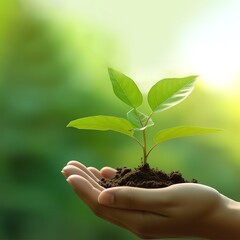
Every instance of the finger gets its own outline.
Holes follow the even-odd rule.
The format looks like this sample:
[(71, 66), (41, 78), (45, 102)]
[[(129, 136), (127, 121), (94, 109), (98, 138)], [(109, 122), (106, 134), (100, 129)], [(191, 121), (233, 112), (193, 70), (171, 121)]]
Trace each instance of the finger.
[(68, 183), (72, 186), (74, 190), (81, 200), (82, 199), (87, 205), (91, 205), (91, 202), (95, 202), (100, 193), (100, 190), (96, 189), (87, 179), (79, 175), (73, 175), (75, 174), (71, 175), (67, 178)]
[(101, 169), (100, 172), (102, 176), (102, 177), (106, 178), (111, 179), (115, 176), (117, 171), (114, 169), (109, 167), (105, 167)]
[(63, 168), (63, 170), (64, 174), (68, 177), (67, 178), (72, 175), (78, 175), (84, 178), (90, 183), (91, 183), (93, 187), (101, 191), (105, 189), (101, 186), (87, 174), (85, 172), (78, 168), (72, 165), (67, 165), (67, 166)]
[(98, 181), (97, 177), (90, 171), (89, 171), (85, 165), (77, 161), (74, 160), (67, 163), (69, 164), (66, 165), (71, 165), (76, 167), (80, 169), (90, 176), (90, 177), (96, 181)]
[(98, 178), (99, 181), (102, 177), (102, 176), (99, 170), (93, 167), (88, 167), (87, 169), (94, 174), (96, 178)]
[[(160, 236), (167, 237), (166, 232), (172, 232), (172, 225), (169, 218), (159, 215), (142, 211), (135, 211), (120, 209), (111, 208), (103, 206), (98, 203), (98, 198), (101, 192), (93, 187), (86, 179), (80, 176), (76, 175), (71, 175), (67, 180), (73, 188), (76, 193), (79, 197), (96, 215), (121, 227), (125, 228), (134, 233), (138, 235), (141, 239), (154, 238)], [(170, 230), (168, 229), (170, 225)]]
[(117, 187), (111, 188), (105, 190), (101, 192), (98, 198), (99, 203), (106, 206), (123, 209), (136, 210), (140, 210), (145, 211), (154, 212), (158, 211), (159, 214), (163, 214), (165, 211), (159, 212), (159, 210), (163, 210), (167, 207), (171, 206), (172, 202), (167, 188), (157, 189), (149, 189), (130, 187)]
[(134, 220), (136, 213), (137, 212), (133, 212), (134, 215), (132, 217), (128, 215), (130, 214), (131, 216), (131, 212), (123, 210), (108, 208), (104, 206), (99, 204), (97, 199), (100, 193), (100, 191), (92, 186), (91, 183), (84, 178), (78, 175), (71, 175), (67, 180), (68, 182), (73, 188), (75, 192), (78, 196), (97, 216), (109, 221), (121, 227), (131, 230), (128, 226), (128, 224), (125, 224), (127, 218), (128, 219)]

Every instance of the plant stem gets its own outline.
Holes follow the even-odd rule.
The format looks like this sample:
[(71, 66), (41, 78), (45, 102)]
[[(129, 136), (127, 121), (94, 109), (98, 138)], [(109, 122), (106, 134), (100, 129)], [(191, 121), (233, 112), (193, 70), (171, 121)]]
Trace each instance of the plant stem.
[[(147, 154), (147, 146), (146, 133), (146, 129), (144, 129), (143, 132), (143, 164), (145, 165), (147, 163), (147, 159), (149, 154), (149, 151)], [(153, 114), (153, 112), (151, 112), (151, 113), (148, 117), (143, 127), (146, 127), (150, 119)]]
[(143, 164), (145, 165), (147, 162), (147, 150), (146, 135), (146, 129), (144, 129), (143, 132), (143, 143), (144, 141), (143, 146)]
[(151, 112), (151, 113), (148, 117), (145, 123), (144, 127), (147, 126), (148, 123), (150, 119), (154, 112)]
[[(137, 138), (134, 138), (140, 145), (142, 147), (143, 151), (143, 164), (144, 166), (147, 162), (147, 158), (152, 149), (147, 153), (147, 145), (146, 132), (146, 128), (142, 130), (143, 134), (143, 144), (140, 143)], [(137, 109), (134, 109), (139, 120), (141, 125), (143, 128), (146, 127), (149, 121), (150, 120), (153, 113), (152, 111), (151, 113), (148, 117), (145, 123), (143, 123), (138, 113)]]
[(155, 144), (148, 152), (146, 155), (146, 159), (152, 151), (158, 144)]
[(144, 146), (137, 138), (133, 136), (132, 138), (143, 148), (144, 148)]
[(142, 127), (144, 127), (143, 123), (140, 117), (136, 108), (134, 108), (136, 114), (139, 120)]
[[(143, 144), (140, 143), (136, 137), (135, 139), (141, 146), (143, 150), (143, 163), (146, 164), (146, 158), (147, 160), (146, 155), (147, 151), (146, 150), (146, 133), (144, 128), (143, 133)], [(138, 113), (137, 109), (134, 109), (137, 116), (139, 120), (142, 127), (144, 127), (144, 125)]]

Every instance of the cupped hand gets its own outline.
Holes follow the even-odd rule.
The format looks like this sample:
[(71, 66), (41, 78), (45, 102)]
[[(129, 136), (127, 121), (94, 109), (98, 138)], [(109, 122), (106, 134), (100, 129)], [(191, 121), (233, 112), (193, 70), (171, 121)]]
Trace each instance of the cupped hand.
[(178, 237), (200, 237), (214, 239), (237, 239), (235, 232), (230, 232), (221, 221), (228, 212), (226, 210), (228, 205), (233, 203), (233, 201), (222, 195), (214, 189), (204, 185), (192, 183), (186, 183), (173, 185), (169, 187), (160, 189), (148, 189), (128, 187), (118, 187), (105, 189), (97, 183), (102, 177), (111, 178), (115, 175), (116, 170), (108, 167), (98, 170), (92, 167), (88, 168), (82, 164), (76, 161), (70, 161), (63, 170), (63, 174), (81, 200), (98, 216), (130, 231), (142, 238), (148, 239)]

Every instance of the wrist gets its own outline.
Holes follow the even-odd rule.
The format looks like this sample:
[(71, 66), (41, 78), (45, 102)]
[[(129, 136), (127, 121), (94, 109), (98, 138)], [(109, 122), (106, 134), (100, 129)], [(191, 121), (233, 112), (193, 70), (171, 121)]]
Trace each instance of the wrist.
[(222, 195), (221, 194), (221, 198), (219, 202), (214, 209), (212, 213), (207, 221), (208, 222), (206, 226), (206, 236), (205, 237), (209, 239), (220, 239), (233, 240), (240, 239), (240, 203), (232, 200)]

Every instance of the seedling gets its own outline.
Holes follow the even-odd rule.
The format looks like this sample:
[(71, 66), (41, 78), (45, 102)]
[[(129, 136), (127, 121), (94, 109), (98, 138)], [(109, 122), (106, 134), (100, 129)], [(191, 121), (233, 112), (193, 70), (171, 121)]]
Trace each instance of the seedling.
[[(106, 131), (109, 130), (119, 132), (128, 136), (135, 140), (141, 146), (143, 153), (142, 161), (144, 166), (145, 165), (150, 154), (156, 146), (163, 142), (171, 139), (189, 136), (198, 135), (221, 131), (220, 129), (198, 127), (194, 126), (178, 126), (158, 131), (154, 137), (155, 143), (150, 149), (147, 149), (147, 140), (146, 135), (147, 129), (154, 126), (154, 123), (152, 119), (153, 114), (161, 112), (170, 108), (178, 104), (188, 97), (193, 90), (195, 81), (198, 76), (189, 76), (181, 78), (166, 78), (159, 81), (152, 87), (148, 93), (147, 99), (151, 110), (150, 114), (146, 115), (137, 109), (142, 105), (143, 99), (142, 94), (134, 81), (127, 76), (109, 67), (108, 71), (114, 92), (117, 97), (132, 108), (127, 114), (127, 119), (113, 116), (105, 116), (101, 115), (81, 118), (71, 121), (66, 127), (73, 127), (78, 129), (82, 129)], [(134, 133), (139, 130), (142, 134), (142, 139), (137, 138)]]

